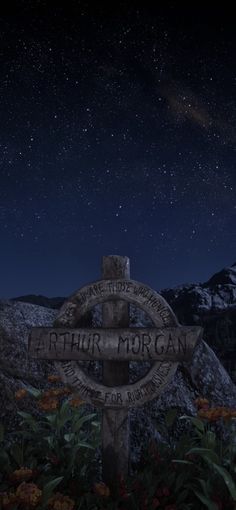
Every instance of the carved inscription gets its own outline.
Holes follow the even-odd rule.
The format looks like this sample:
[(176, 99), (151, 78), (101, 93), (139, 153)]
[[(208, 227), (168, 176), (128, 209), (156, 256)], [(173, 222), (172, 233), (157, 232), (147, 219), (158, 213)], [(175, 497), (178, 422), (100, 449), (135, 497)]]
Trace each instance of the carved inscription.
[(144, 400), (149, 400), (153, 398), (164, 384), (165, 385), (173, 373), (173, 363), (163, 362), (161, 363), (153, 370), (151, 379), (146, 379), (143, 384), (134, 383), (127, 386), (114, 387), (110, 388), (94, 382), (88, 385), (82, 374), (78, 375), (75, 368), (70, 362), (63, 362), (62, 365), (63, 370), (67, 383), (71, 384), (79, 393), (82, 398), (86, 399), (92, 399), (97, 406), (118, 408), (123, 407), (136, 407)]
[(103, 360), (169, 360), (173, 361), (182, 360), (188, 360), (201, 334), (201, 327), (188, 327), (165, 328), (161, 329), (157, 328), (134, 328), (118, 329), (112, 328), (100, 329), (90, 329), (86, 328), (68, 330), (60, 328), (34, 328), (31, 335), (29, 343), (29, 352), (34, 357), (42, 357), (45, 359)]
[(176, 318), (172, 310), (162, 297), (149, 287), (133, 280), (101, 280), (90, 285), (84, 287), (74, 294), (62, 308), (56, 321), (55, 324), (75, 326), (76, 321), (83, 316), (86, 311), (99, 303), (106, 301), (119, 299), (124, 300), (137, 305), (147, 312), (151, 319), (160, 326), (174, 325), (176, 322)]
[[(149, 287), (133, 280), (101, 280), (84, 287), (71, 296), (60, 310), (58, 317), (54, 323), (54, 328), (33, 328), (29, 343), (30, 354), (35, 358), (56, 359), (56, 365), (65, 383), (70, 385), (86, 400), (96, 406), (116, 408), (140, 406), (159, 395), (174, 375), (178, 365), (178, 360), (188, 360), (197, 342), (201, 336), (203, 330), (199, 327), (183, 327), (179, 325), (174, 313), (164, 299)], [(143, 309), (153, 321), (154, 328), (122, 328), (76, 329), (77, 322), (87, 311), (97, 304), (117, 300), (125, 300)], [(121, 386), (108, 387), (91, 379), (74, 360), (137, 360), (141, 361), (148, 360), (153, 362), (147, 374), (135, 383)]]

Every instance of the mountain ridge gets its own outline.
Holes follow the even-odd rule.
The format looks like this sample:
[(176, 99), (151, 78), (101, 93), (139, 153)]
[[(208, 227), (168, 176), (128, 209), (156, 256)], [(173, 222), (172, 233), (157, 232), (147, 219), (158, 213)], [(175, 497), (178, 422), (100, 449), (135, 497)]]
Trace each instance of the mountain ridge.
[[(231, 305), (236, 307), (236, 261), (230, 266), (228, 266), (213, 274), (206, 282), (200, 283), (190, 283), (180, 284), (176, 286), (162, 289), (158, 292), (169, 301), (173, 302), (175, 297), (182, 291), (188, 292), (195, 289), (197, 293), (202, 292), (202, 309), (207, 308), (223, 309)], [(10, 298), (10, 301), (15, 301), (26, 302), (52, 309), (59, 309), (68, 297), (59, 296), (50, 298), (43, 295), (29, 294), (26, 295)], [(219, 297), (216, 299), (209, 298), (215, 294)], [(227, 286), (225, 294), (221, 286)], [(230, 285), (235, 286), (235, 292), (229, 287)], [(209, 289), (207, 297), (207, 289)]]

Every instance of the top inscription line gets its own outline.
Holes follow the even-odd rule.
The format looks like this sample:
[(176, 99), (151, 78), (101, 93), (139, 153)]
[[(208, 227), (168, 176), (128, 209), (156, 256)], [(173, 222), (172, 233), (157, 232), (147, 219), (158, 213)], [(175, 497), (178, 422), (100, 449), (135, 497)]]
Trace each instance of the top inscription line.
[(107, 300), (109, 295), (111, 300), (121, 299), (121, 293), (123, 300), (126, 295), (128, 301), (132, 302), (132, 298), (133, 296), (136, 303), (140, 298), (142, 301), (142, 306), (147, 309), (147, 308), (153, 312), (158, 313), (162, 319), (164, 323), (168, 321), (169, 315), (169, 311), (164, 303), (152, 289), (147, 286), (138, 284), (140, 283), (130, 280), (100, 280), (80, 290), (76, 297), (76, 304), (80, 306), (85, 306), (90, 302), (91, 298), (100, 301), (105, 295)]
[(146, 297), (146, 303), (154, 306), (160, 303), (159, 299), (153, 294), (152, 290), (148, 287), (139, 285), (135, 285), (133, 281), (120, 280), (114, 281), (106, 281), (102, 280), (89, 286), (88, 285), (84, 293), (82, 288), (80, 292), (79, 291), (78, 304), (82, 304), (89, 300), (92, 297), (98, 297), (108, 293), (113, 295), (113, 299), (117, 298), (119, 299), (118, 295), (120, 292), (131, 295)]

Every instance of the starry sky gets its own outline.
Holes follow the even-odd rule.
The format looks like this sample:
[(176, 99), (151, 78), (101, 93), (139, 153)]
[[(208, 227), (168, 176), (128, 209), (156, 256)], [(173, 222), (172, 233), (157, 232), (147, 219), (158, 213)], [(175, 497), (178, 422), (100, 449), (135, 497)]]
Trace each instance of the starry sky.
[(128, 255), (131, 260), (131, 276), (158, 290), (183, 283), (205, 281), (215, 272), (235, 261), (236, 257), (236, 112), (235, 19), (228, 6), (201, 7), (196, 3), (179, 6), (179, 2), (156, 2), (155, 8), (147, 2), (93, 2), (78, 1), (56, 2), (19, 0), (14, 9), (10, 5), (0, 12), (0, 59), (1, 63), (0, 94), (0, 265), (1, 297), (11, 297), (31, 293), (51, 296), (68, 295), (81, 286), (101, 277), (101, 255), (115, 254)]

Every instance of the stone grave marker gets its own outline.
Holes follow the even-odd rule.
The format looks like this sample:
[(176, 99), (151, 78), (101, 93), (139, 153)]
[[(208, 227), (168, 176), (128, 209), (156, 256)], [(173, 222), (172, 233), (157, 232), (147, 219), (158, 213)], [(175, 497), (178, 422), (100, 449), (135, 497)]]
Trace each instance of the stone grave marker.
[[(129, 408), (140, 406), (161, 394), (175, 373), (179, 362), (190, 360), (195, 346), (202, 338), (202, 328), (198, 326), (179, 326), (176, 316), (165, 300), (148, 286), (130, 279), (129, 258), (119, 256), (103, 257), (102, 273), (103, 279), (85, 286), (76, 292), (64, 303), (52, 328), (33, 328), (29, 338), (29, 354), (35, 358), (54, 360), (64, 382), (72, 386), (82, 399), (96, 406), (102, 407), (102, 453), (103, 479), (110, 487), (114, 487), (119, 476), (126, 476), (128, 472), (129, 448)], [(145, 311), (155, 325), (151, 328), (129, 328), (129, 302)], [(100, 302), (102, 306), (102, 328), (77, 328), (78, 320), (89, 310)], [(90, 378), (77, 364), (75, 360), (103, 360), (103, 382), (99, 383)], [(149, 372), (136, 382), (129, 384), (129, 363), (131, 361), (151, 361)]]

